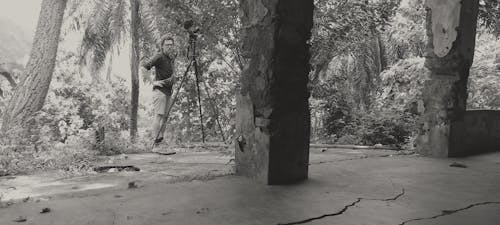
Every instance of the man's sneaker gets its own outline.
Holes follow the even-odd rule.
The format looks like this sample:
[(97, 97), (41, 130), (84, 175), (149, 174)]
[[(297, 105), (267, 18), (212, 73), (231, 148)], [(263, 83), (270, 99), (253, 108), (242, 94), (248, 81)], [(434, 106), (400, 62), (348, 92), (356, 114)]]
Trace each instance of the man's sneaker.
[(162, 137), (159, 138), (154, 141), (154, 144), (157, 144), (162, 142), (164, 138)]

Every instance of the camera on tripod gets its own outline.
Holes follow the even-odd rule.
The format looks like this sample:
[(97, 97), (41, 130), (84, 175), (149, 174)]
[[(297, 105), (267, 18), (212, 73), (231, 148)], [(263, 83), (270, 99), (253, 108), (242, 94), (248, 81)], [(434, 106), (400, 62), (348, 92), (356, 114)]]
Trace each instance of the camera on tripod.
[(194, 21), (192, 20), (188, 20), (184, 22), (184, 28), (189, 34), (190, 39), (195, 39), (197, 38), (200, 31), (200, 27), (194, 25)]

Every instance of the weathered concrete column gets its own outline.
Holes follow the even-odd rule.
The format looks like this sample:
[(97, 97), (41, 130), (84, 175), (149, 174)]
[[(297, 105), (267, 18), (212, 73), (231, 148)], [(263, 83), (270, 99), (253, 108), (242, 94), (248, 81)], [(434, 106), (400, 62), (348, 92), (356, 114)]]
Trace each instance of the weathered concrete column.
[(466, 108), (467, 92), (467, 82), (474, 55), (478, 8), (478, 0), (427, 0), (425, 4), (427, 9), (427, 24), (428, 46), (425, 65), (430, 70), (430, 79), (424, 83), (423, 97), (424, 109), (422, 114), (420, 132), (417, 141), (417, 151), (422, 154), (440, 157), (449, 157), (467, 155), (461, 144), (464, 127), (464, 116)]
[(313, 21), (313, 0), (240, 0), (240, 6), (243, 29), (242, 38), (242, 49), (243, 55), (247, 60), (247, 64), (241, 76), (241, 89), (238, 96), (236, 147), (236, 170), (238, 174), (255, 178), (263, 183), (272, 184), (287, 184), (307, 179), (308, 173), (310, 125), (310, 114), (308, 101), (309, 93), (307, 89), (310, 56), (307, 42), (310, 38)]

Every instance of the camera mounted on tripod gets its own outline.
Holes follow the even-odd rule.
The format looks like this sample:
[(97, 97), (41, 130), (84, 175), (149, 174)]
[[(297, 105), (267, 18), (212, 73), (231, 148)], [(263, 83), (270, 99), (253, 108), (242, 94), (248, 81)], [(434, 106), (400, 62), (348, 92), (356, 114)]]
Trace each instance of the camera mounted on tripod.
[(200, 31), (200, 27), (194, 25), (194, 21), (192, 20), (188, 20), (186, 21), (185, 21), (183, 26), (184, 28), (189, 34), (190, 39), (195, 39), (197, 38)]

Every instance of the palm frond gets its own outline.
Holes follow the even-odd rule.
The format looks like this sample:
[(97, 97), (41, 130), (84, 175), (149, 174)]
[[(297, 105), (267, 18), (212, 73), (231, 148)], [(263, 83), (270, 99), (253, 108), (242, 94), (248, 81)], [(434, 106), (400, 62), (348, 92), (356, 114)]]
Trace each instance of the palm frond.
[(86, 58), (91, 57), (91, 71), (95, 77), (105, 64), (107, 56), (113, 50), (113, 46), (117, 44), (123, 39), (124, 35), (127, 31), (127, 5), (126, 1), (118, 0), (106, 1), (108, 0), (94, 0), (94, 7), (92, 12), (88, 18), (86, 27), (84, 33), (80, 50), (80, 65), (87, 65)]

